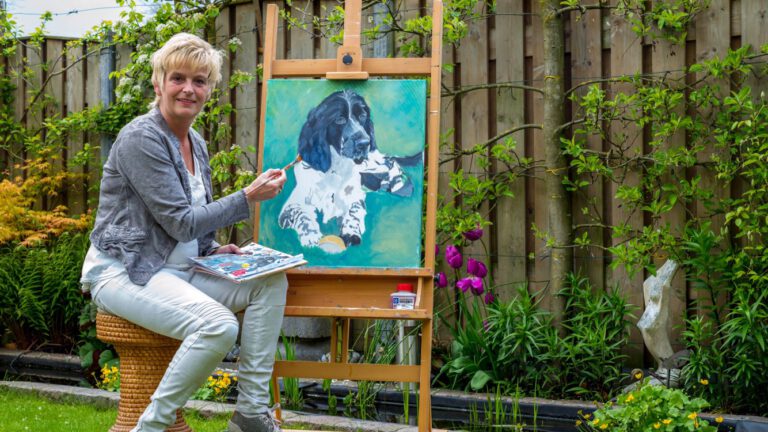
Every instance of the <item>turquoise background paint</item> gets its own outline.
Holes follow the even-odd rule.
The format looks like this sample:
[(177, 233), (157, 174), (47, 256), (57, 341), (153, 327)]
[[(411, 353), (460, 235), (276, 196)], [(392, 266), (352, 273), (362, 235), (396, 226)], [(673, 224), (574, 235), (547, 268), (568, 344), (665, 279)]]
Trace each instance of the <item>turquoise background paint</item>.
[[(426, 80), (385, 80), (345, 81), (269, 79), (266, 109), (264, 157), (264, 169), (283, 167), (296, 157), (301, 129), (310, 111), (330, 94), (343, 89), (350, 89), (362, 96), (370, 107), (377, 148), (386, 155), (407, 156), (424, 151), (426, 118)], [(365, 221), (366, 229), (360, 245), (350, 247), (340, 254), (328, 254), (317, 248), (302, 248), (293, 229), (283, 229), (278, 226), (278, 217), (283, 205), (296, 185), (292, 169), (288, 174), (288, 179), (283, 192), (274, 199), (261, 203), (260, 210), (259, 243), (292, 254), (303, 253), (310, 266), (333, 267), (421, 268), (421, 241), (424, 168), (422, 163), (417, 166), (403, 168), (415, 187), (411, 197), (400, 197), (384, 192), (368, 192), (366, 199), (367, 215)], [(324, 234), (339, 234), (335, 228), (323, 230)]]

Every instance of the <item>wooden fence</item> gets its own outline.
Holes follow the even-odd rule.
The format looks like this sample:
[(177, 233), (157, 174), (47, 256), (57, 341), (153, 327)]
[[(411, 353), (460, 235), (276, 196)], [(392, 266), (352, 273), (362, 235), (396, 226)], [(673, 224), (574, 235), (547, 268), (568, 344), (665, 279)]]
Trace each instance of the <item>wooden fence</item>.
[[(712, 0), (709, 9), (700, 15), (690, 29), (684, 46), (638, 38), (627, 23), (605, 10), (574, 11), (566, 22), (566, 88), (587, 80), (637, 73), (679, 72), (688, 64), (725, 54), (728, 49), (750, 44), (755, 47), (768, 43), (768, 2), (755, 0)], [(538, 0), (497, 0), (496, 13), (471, 23), (468, 36), (456, 47), (446, 46), (442, 57), (454, 67), (445, 71), (443, 82), (448, 89), (493, 83), (510, 83), (541, 87), (544, 80), (542, 63), (543, 49)], [(490, 251), (490, 266), (503, 298), (513, 296), (515, 284), (529, 282), (531, 292), (541, 292), (542, 304), (547, 306), (553, 294), (546, 291), (549, 265), (543, 241), (534, 237), (530, 226), (547, 227), (547, 217), (542, 171), (521, 180), (513, 187), (514, 198), (502, 199), (490, 213), (491, 226), (484, 238)], [(514, 127), (542, 122), (542, 97), (537, 93), (507, 88), (472, 91), (456, 99), (445, 97), (442, 132), (453, 130), (447, 141), (466, 150)], [(83, 46), (63, 63), (50, 68), (48, 74), (67, 68), (65, 72), (49, 80), (46, 90), (56, 101), (48, 110), (65, 115), (99, 103), (98, 48)], [(224, 84), (234, 70), (254, 71), (259, 61), (256, 54), (262, 42), (262, 13), (267, 2), (241, 1), (224, 8), (216, 21), (214, 38), (222, 47), (234, 36), (242, 42), (241, 49), (224, 63), (223, 80)], [(610, 270), (611, 256), (576, 251), (575, 266), (600, 289), (618, 286), (638, 309), (636, 315), (642, 315), (644, 274), (631, 277), (621, 269)], [(233, 144), (245, 147), (257, 145), (260, 83), (255, 81), (224, 96), (236, 109), (229, 120), (232, 130), (231, 142), (221, 143), (221, 150)], [(311, 23), (305, 28), (281, 26), (277, 43), (278, 58), (333, 58), (337, 46), (318, 36)], [(624, 220), (629, 214), (614, 201), (615, 186), (606, 183), (589, 185), (589, 192), (608, 221)], [(89, 180), (83, 191), (71, 191), (64, 199), (75, 214), (95, 206), (94, 185), (98, 180), (99, 160), (89, 163)], [(672, 326), (675, 338), (679, 338), (683, 314), (695, 295), (680, 273), (674, 281)], [(41, 53), (20, 49), (16, 58), (7, 60), (7, 66), (17, 66), (25, 61), (30, 68), (57, 57), (66, 41), (47, 39)], [(530, 129), (512, 134), (517, 143), (516, 153), (538, 160), (544, 160), (540, 131)], [(468, 157), (441, 165), (440, 190), (449, 200), (448, 174), (461, 168), (476, 174), (484, 171), (475, 159)], [(292, 0), (294, 16), (303, 11), (323, 16), (338, 4), (335, 0)], [(431, 1), (405, 0), (402, 19), (428, 15)], [(630, 356), (636, 365), (648, 361), (639, 332), (632, 330)], [(98, 136), (71, 136), (64, 159), (81, 149), (86, 141), (98, 145)], [(684, 209), (675, 209), (664, 221), (681, 228), (686, 219)], [(18, 114), (27, 103), (27, 84), (19, 81), (16, 100)], [(614, 243), (608, 231), (592, 229), (589, 235), (607, 247)], [(118, 48), (117, 68), (129, 62), (130, 47)], [(373, 9), (366, 9), (363, 21), (364, 29), (374, 25)], [(573, 202), (575, 223), (584, 222), (579, 209), (585, 203)], [(639, 214), (629, 219), (632, 226), (641, 227), (646, 221)], [(481, 246), (469, 247), (467, 254), (486, 257)], [(366, 43), (364, 55), (371, 58), (378, 48)], [(603, 143), (591, 137), (589, 146), (601, 150)], [(39, 126), (40, 118), (27, 118), (28, 127)], [(701, 171), (704, 183), (713, 183), (712, 174)], [(766, 83), (752, 80), (749, 84), (762, 89)], [(642, 150), (644, 144), (639, 138), (633, 145)], [(396, 54), (399, 42), (394, 39), (392, 49)], [(686, 139), (683, 135), (672, 138), (680, 143)], [(4, 154), (3, 166), (7, 167), (8, 154)], [(642, 131), (626, 130), (630, 136)], [(85, 57), (85, 61), (77, 62), (75, 57)], [(248, 154), (251, 164), (256, 155)], [(284, 8), (284, 2), (273, 2)]]

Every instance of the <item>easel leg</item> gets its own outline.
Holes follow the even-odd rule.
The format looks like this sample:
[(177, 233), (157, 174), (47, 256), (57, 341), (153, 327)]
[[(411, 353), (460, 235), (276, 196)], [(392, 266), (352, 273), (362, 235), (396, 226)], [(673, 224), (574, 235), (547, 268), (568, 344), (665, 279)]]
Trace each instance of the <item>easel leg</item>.
[(282, 421), (282, 411), (280, 406), (281, 398), (277, 374), (273, 371), (272, 377), (271, 377), (273, 393), (273, 401), (276, 408), (275, 412), (275, 416), (278, 420)]
[(432, 320), (426, 320), (422, 322), (421, 335), (421, 351), (419, 381), (419, 397), (418, 428), (419, 432), (426, 432), (431, 431), (432, 427), (431, 408), (431, 359), (431, 350)]

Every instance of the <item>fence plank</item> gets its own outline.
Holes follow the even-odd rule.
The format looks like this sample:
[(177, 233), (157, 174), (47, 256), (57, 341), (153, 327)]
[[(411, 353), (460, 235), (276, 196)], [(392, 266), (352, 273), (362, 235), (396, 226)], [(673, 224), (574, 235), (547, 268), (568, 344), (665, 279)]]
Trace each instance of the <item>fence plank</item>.
[[(61, 73), (63, 69), (63, 47), (64, 41), (50, 39), (46, 41), (46, 61), (50, 78), (45, 89), (46, 96), (50, 98), (50, 102), (46, 105), (44, 112), (46, 118), (60, 118), (64, 115), (63, 110), (63, 97), (64, 89), (63, 76)], [(55, 149), (50, 160), (56, 171), (60, 171), (64, 169), (64, 161), (65, 155), (63, 146)], [(59, 205), (65, 204), (63, 193), (66, 189), (66, 184), (57, 194), (58, 195), (50, 197), (47, 208), (51, 209)]]
[(126, 44), (120, 43), (122, 44), (116, 44), (116, 60), (115, 64), (116, 70), (120, 70), (124, 68), (130, 64), (131, 60), (131, 54), (134, 48)]
[[(235, 6), (229, 6), (221, 10), (214, 23), (215, 33), (212, 38), (217, 42), (217, 46), (221, 49), (226, 49), (226, 54), (223, 60), (221, 71), (222, 78), (217, 87), (221, 93), (219, 97), (219, 105), (222, 106), (231, 103), (231, 97), (232, 91), (229, 87), (231, 72), (231, 59), (233, 55), (227, 48), (228, 42), (232, 37), (232, 32), (230, 24), (230, 14), (233, 13)], [(216, 135), (220, 128), (231, 128), (233, 115), (223, 116), (218, 125), (213, 126), (211, 130), (207, 131), (208, 145), (211, 153), (227, 149), (231, 146), (232, 138), (227, 135), (221, 139), (216, 139)]]
[[(85, 103), (87, 108), (99, 107), (101, 102), (100, 95), (100, 65), (99, 44), (89, 44), (86, 62)], [(98, 201), (98, 191), (101, 174), (101, 170), (102, 164), (100, 152), (96, 149), (100, 147), (100, 134), (96, 132), (89, 132), (86, 139), (93, 150), (89, 159), (87, 189), (87, 204), (89, 208), (94, 207)]]
[[(12, 137), (0, 138), (0, 143), (4, 144), (0, 146), (0, 181), (7, 179), (10, 175), (9, 165), (10, 155), (8, 151), (6, 150), (5, 145)], [(0, 74), (6, 77), (11, 77), (10, 64), (10, 59), (3, 55), (0, 59)]]
[[(651, 58), (653, 72), (668, 79), (674, 88), (684, 85), (683, 78), (683, 71), (686, 65), (685, 46), (660, 39), (655, 45)], [(668, 331), (673, 342), (673, 349), (677, 351), (683, 348), (682, 344), (674, 341), (679, 341), (683, 329), (686, 304), (686, 279), (683, 272), (677, 272), (671, 283), (669, 305), (670, 311)], [(683, 234), (686, 219), (684, 203), (679, 202), (668, 212), (663, 214), (659, 223), (670, 227), (672, 235), (679, 237)], [(682, 129), (659, 145), (659, 150), (667, 150), (685, 145), (685, 133)], [(666, 184), (678, 184), (680, 179), (685, 179), (685, 172), (679, 168), (675, 168), (670, 174), (662, 176), (662, 182)], [(654, 261), (658, 268), (670, 257), (664, 255), (655, 257)], [(685, 115), (685, 108), (682, 104), (674, 110), (676, 115), (681, 116)]]
[[(590, 10), (583, 13), (576, 11), (571, 14), (571, 80), (574, 87), (586, 82), (596, 79), (602, 75), (602, 19), (600, 10)], [(590, 182), (588, 186), (573, 195), (572, 214), (575, 226), (583, 225), (587, 226), (600, 222), (604, 216), (603, 181), (584, 174), (580, 179)], [(578, 248), (574, 255), (574, 270), (584, 276), (588, 277), (595, 290), (605, 290), (603, 266), (603, 250), (595, 248)], [(574, 239), (586, 232), (593, 244), (604, 247), (604, 229), (593, 226), (574, 230)], [(599, 134), (586, 137), (586, 148), (595, 151), (602, 151), (603, 143)], [(577, 100), (573, 105), (572, 113), (575, 121), (583, 116)], [(589, 91), (589, 86), (582, 86), (573, 93), (579, 99)]]
[[(28, 45), (26, 55), (29, 67), (34, 73), (27, 78), (26, 100), (25, 104), (27, 111), (27, 118), (26, 125), (27, 131), (32, 133), (38, 138), (42, 140), (44, 134), (42, 128), (43, 109), (44, 99), (40, 94), (43, 90), (42, 85), (44, 77), (44, 72), (42, 67), (44, 62), (43, 53), (45, 43), (43, 42), (39, 47)], [(35, 201), (34, 208), (40, 210), (46, 206), (48, 197), (40, 196)], [(31, 159), (40, 155), (27, 153), (26, 158)]]
[[(256, 171), (257, 154), (254, 150), (258, 147), (258, 140), (257, 125), (259, 117), (258, 102), (258, 80), (255, 79), (236, 88), (235, 98), (236, 106), (236, 123), (234, 139), (234, 144), (239, 146), (243, 151), (243, 156), (240, 160), (241, 168)], [(237, 6), (235, 18), (235, 31), (242, 43), (233, 60), (233, 71), (241, 71), (256, 74), (257, 60), (255, 54), (258, 48), (257, 32), (250, 31), (257, 25), (256, 18), (256, 6), (252, 3)], [(237, 230), (235, 242), (239, 243), (251, 237), (253, 229), (250, 223), (246, 223), (244, 227)]]
[[(531, 198), (530, 207), (526, 210), (532, 216), (531, 220), (539, 230), (548, 231), (549, 227), (549, 220), (547, 210), (547, 199), (543, 165), (545, 158), (545, 152), (542, 146), (543, 136), (541, 130), (535, 129), (530, 135), (532, 151), (530, 155), (541, 168), (535, 170), (533, 178), (528, 182), (527, 191)], [(549, 292), (549, 267), (550, 261), (545, 241), (540, 238), (534, 238), (532, 243), (534, 259), (529, 265), (528, 271), (530, 283), (529, 290), (540, 298), (542, 307), (550, 309), (551, 299), (556, 293)], [(541, 39), (543, 25), (539, 1), (531, 1), (531, 8), (532, 20), (531, 24), (532, 32), (529, 39), (530, 50), (526, 53), (531, 55), (532, 67), (531, 81), (533, 86), (541, 88), (544, 84), (543, 51), (543, 45)], [(541, 124), (543, 120), (543, 96), (539, 93), (534, 93), (532, 97), (531, 116), (531, 123)], [(531, 230), (530, 225), (526, 229)]]
[[(452, 203), (455, 197), (449, 184), (450, 180), (450, 174), (455, 171), (455, 163), (451, 158), (452, 152), (456, 144), (456, 136), (453, 132), (456, 123), (457, 113), (456, 103), (452, 97), (442, 97), (441, 106), (441, 144), (440, 161), (447, 161), (439, 165), (438, 184), (438, 199), (443, 201), (438, 203), (438, 207), (442, 207), (443, 203)], [(456, 289), (450, 285), (435, 293), (435, 313), (446, 317), (450, 316), (453, 306), (452, 299)], [(439, 346), (449, 346), (450, 334), (448, 328), (438, 325), (442, 322), (435, 318), (435, 336), (434, 343)], [(451, 268), (445, 263), (444, 256), (445, 246), (449, 243), (446, 238), (438, 237), (437, 243), (444, 242), (440, 254), (436, 255), (437, 271), (444, 271), (450, 279), (452, 275)], [(455, 69), (448, 70), (443, 68), (441, 82), (446, 89), (452, 89), (456, 86)], [(454, 64), (454, 46), (444, 43), (442, 57), (444, 64)]]
[[(731, 38), (729, 27), (732, 18), (731, 13), (731, 6), (729, 0), (712, 0), (708, 10), (697, 18), (696, 25), (696, 62), (702, 62), (716, 57), (721, 59), (725, 57), (730, 46)], [(694, 169), (693, 174), (701, 177), (700, 184), (702, 189), (714, 192), (713, 202), (719, 202), (730, 197), (730, 190), (717, 180), (716, 173), (701, 164)], [(709, 212), (703, 202), (695, 203), (694, 211), (697, 217), (702, 218), (709, 217), (712, 222), (711, 229), (718, 234), (724, 223), (724, 215), (709, 216)], [(713, 157), (721, 158), (727, 156), (727, 149), (716, 149), (711, 141), (699, 155), (698, 162), (702, 164), (712, 161)], [(688, 297), (694, 304), (704, 302), (703, 306), (711, 303), (706, 293), (696, 289), (692, 285), (688, 287)], [(715, 95), (721, 100), (729, 94), (730, 88), (729, 81), (723, 79), (716, 82), (721, 87)], [(712, 110), (708, 110), (701, 113), (706, 118), (717, 113)], [(710, 78), (705, 84), (715, 84), (714, 80)], [(699, 308), (697, 313), (704, 314), (704, 309)], [(720, 246), (727, 247), (727, 240)], [(720, 301), (725, 302), (724, 297)]]
[[(328, 37), (319, 38), (318, 54), (316, 58), (336, 58), (336, 55), (338, 44), (334, 43), (330, 41), (330, 34), (325, 35)], [(334, 9), (338, 4), (335, 0), (315, 0), (320, 2), (320, 15), (321, 19), (326, 19), (330, 13), (332, 13)]]
[[(612, 32), (611, 37), (611, 76), (632, 75), (643, 70), (641, 39), (632, 31), (629, 23), (617, 16), (612, 16), (611, 23)], [(639, 308), (634, 312), (637, 319), (642, 315), (644, 302), (642, 288), (643, 276), (641, 272), (631, 277), (622, 265), (613, 270), (606, 266), (606, 281), (609, 287), (618, 287), (629, 303)], [(608, 191), (611, 201), (606, 205), (610, 224), (615, 225), (626, 223), (637, 230), (643, 226), (643, 215), (639, 211), (632, 213), (630, 209), (621, 206), (620, 202), (615, 199), (617, 185), (609, 182)], [(642, 130), (635, 124), (622, 125), (617, 122), (610, 130), (613, 142), (624, 142), (617, 136), (625, 135), (631, 146), (628, 154), (642, 152), (643, 146)], [(642, 336), (636, 326), (632, 324), (630, 334), (630, 344), (626, 351), (632, 364), (639, 367), (643, 361), (644, 346)], [(624, 184), (631, 186), (639, 185), (639, 171), (629, 169)], [(622, 92), (631, 92), (631, 84), (615, 84), (610, 87), (613, 95)], [(626, 239), (613, 237), (610, 245), (618, 245)], [(615, 5), (617, 0), (613, 0), (610, 4)]]
[[(23, 77), (23, 72), (24, 68), (27, 63), (26, 57), (26, 49), (23, 44), (19, 43), (14, 57), (11, 62), (11, 67), (14, 71), (14, 78), (13, 83), (16, 88), (14, 98), (14, 102), (15, 120), (20, 121), (24, 115), (26, 100), (26, 86)], [(22, 168), (25, 156), (24, 143), (20, 142), (11, 145), (12, 160), (10, 172), (12, 178), (23, 177), (24, 173)], [(24, 127), (27, 121), (19, 125)]]
[[(459, 69), (461, 86), (485, 85), (488, 81), (488, 67), (487, 56), (488, 50), (487, 37), (488, 31), (487, 20), (477, 20), (468, 25), (468, 35), (457, 50), (457, 62)], [(466, 151), (470, 150), (477, 144), (488, 140), (488, 130), (489, 120), (487, 115), (489, 104), (489, 90), (483, 89), (463, 94), (459, 101), (461, 109), (460, 126), (457, 130), (462, 150)], [(479, 158), (486, 155), (488, 151), (483, 151), (480, 156), (471, 155), (461, 157), (460, 166), (465, 175), (484, 179), (487, 173), (484, 167), (479, 164)], [(472, 257), (487, 263), (484, 248), (480, 242), (473, 242), (464, 249), (465, 257)], [(485, 216), (488, 212), (488, 205), (484, 204), (478, 211)], [(483, 3), (479, 3), (476, 12), (482, 13)]]
[[(68, 67), (65, 85), (65, 110), (68, 115), (82, 111), (85, 105), (84, 96), (84, 48), (79, 45), (66, 50), (66, 60)], [(67, 205), (72, 215), (83, 214), (87, 210), (86, 201), (86, 181), (75, 182), (67, 192)], [(68, 160), (74, 159), (77, 154), (84, 149), (83, 143), (84, 137), (82, 132), (69, 132), (67, 139), (67, 156)], [(85, 174), (84, 166), (70, 167), (71, 172), (78, 174)]]
[(294, 59), (309, 59), (314, 58), (313, 33), (314, 28), (310, 18), (313, 11), (311, 0), (297, 0), (292, 2), (291, 12), (294, 18), (302, 20), (306, 28), (295, 26), (288, 30), (287, 33), (290, 40), (289, 49), (285, 58)]
[[(512, 187), (513, 198), (503, 197), (497, 201), (495, 224), (491, 231), (496, 239), (496, 261), (494, 267), (494, 282), (499, 288), (496, 293), (503, 299), (509, 299), (513, 295), (518, 284), (526, 281), (525, 245), (526, 228), (525, 223), (525, 195), (524, 180), (520, 177)], [(523, 0), (515, 0), (498, 4), (494, 35), (496, 76), (496, 83), (522, 83), (524, 79), (524, 39)], [(524, 90), (506, 88), (496, 90), (496, 133), (498, 134), (524, 124)], [(524, 156), (525, 135), (522, 130), (509, 137), (516, 141), (515, 152), (520, 157)]]
[[(741, 1), (741, 42), (742, 46), (751, 45), (753, 53), (758, 53), (763, 45), (768, 43), (768, 6), (768, 2), (762, 1)], [(752, 92), (753, 100), (759, 100), (761, 92), (765, 92), (768, 87), (768, 81), (760, 70), (760, 66), (756, 65), (753, 71), (757, 76), (750, 74), (748, 75), (744, 85), (752, 88)]]

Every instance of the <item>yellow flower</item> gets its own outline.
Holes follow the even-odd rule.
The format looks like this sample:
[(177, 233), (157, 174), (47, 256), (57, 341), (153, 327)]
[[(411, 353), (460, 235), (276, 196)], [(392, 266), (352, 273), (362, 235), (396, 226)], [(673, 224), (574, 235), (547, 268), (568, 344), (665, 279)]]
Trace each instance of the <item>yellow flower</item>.
[(642, 371), (638, 371), (634, 374), (634, 378), (638, 380), (642, 378), (643, 377), (643, 373)]
[(635, 399), (633, 395), (631, 394), (629, 394), (626, 399), (625, 402), (629, 403), (630, 402), (631, 402)]
[(596, 425), (600, 423), (600, 420), (597, 418), (595, 418), (592, 422), (593, 425)]
[(671, 419), (666, 419), (662, 420), (662, 422), (664, 425), (669, 425), (672, 421)]
[(709, 384), (709, 381), (706, 379), (702, 378), (701, 380), (700, 378), (700, 383), (705, 386)]
[(653, 426), (655, 429), (659, 429), (661, 426), (662, 425), (658, 422), (657, 422), (653, 424)]
[(234, 376), (233, 375), (232, 380), (236, 382), (238, 379), (238, 377), (236, 376)]
[(591, 414), (588, 413), (583, 415), (584, 419), (588, 420), (589, 419), (591, 418)]
[(718, 416), (714, 419), (717, 424), (718, 422), (718, 424), (723, 422), (724, 420), (723, 416)]
[(580, 420), (576, 420), (575, 424), (577, 427), (581, 425), (582, 423), (582, 421)]
[(696, 419), (697, 415), (697, 413), (695, 412), (693, 412), (687, 416), (688, 418), (692, 420)]
[(601, 430), (602, 428), (604, 430), (608, 428), (608, 425), (605, 423), (601, 425), (600, 428)]

